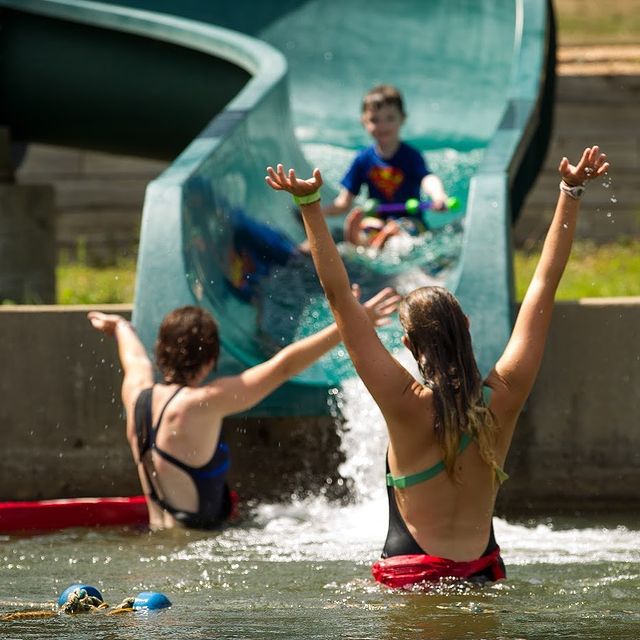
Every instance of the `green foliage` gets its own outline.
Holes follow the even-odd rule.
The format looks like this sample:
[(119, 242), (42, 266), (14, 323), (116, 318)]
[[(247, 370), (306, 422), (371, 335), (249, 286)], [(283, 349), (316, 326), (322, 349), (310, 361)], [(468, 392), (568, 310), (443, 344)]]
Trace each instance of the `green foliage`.
[[(600, 246), (586, 241), (577, 241), (574, 245), (573, 252), (558, 291), (557, 299), (570, 300), (586, 297), (640, 296), (640, 240), (629, 240)], [(133, 303), (136, 264), (134, 259), (120, 259), (116, 265), (103, 267), (94, 267), (78, 262), (65, 262), (57, 267), (57, 304), (90, 304)], [(521, 300), (531, 279), (539, 257), (539, 251), (529, 252), (518, 250), (515, 255), (516, 297)]]
[[(556, 298), (562, 300), (572, 300), (589, 297), (640, 296), (640, 240), (634, 239), (613, 244), (599, 245), (586, 241), (579, 241), (574, 244), (573, 252), (560, 284)], [(521, 251), (516, 251), (515, 262), (516, 296), (518, 300), (522, 300), (538, 260), (539, 252), (528, 253)]]
[(77, 262), (66, 261), (59, 264), (56, 270), (57, 288), (57, 304), (90, 304), (94, 305), (118, 303), (133, 303), (136, 264), (134, 259), (121, 259), (115, 265), (100, 267), (89, 266), (84, 260)]

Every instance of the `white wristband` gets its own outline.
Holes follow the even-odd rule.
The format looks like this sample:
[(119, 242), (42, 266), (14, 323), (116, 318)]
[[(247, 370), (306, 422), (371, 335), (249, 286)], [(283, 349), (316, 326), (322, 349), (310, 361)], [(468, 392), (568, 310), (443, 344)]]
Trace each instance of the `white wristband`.
[(582, 196), (585, 190), (585, 184), (577, 185), (573, 186), (568, 184), (562, 179), (559, 184), (560, 191), (565, 194), (574, 199), (579, 200)]

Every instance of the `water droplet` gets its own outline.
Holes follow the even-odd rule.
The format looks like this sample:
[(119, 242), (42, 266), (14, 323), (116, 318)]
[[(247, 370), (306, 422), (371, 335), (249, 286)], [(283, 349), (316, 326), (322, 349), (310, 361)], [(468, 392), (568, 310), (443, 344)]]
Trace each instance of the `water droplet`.
[(611, 202), (615, 204), (617, 203), (617, 197), (614, 195), (612, 195), (610, 199)]
[(607, 214), (606, 214), (608, 218), (611, 218), (612, 214), (611, 212), (607, 212)]
[(568, 225), (567, 223), (563, 223), (563, 228), (568, 229)]

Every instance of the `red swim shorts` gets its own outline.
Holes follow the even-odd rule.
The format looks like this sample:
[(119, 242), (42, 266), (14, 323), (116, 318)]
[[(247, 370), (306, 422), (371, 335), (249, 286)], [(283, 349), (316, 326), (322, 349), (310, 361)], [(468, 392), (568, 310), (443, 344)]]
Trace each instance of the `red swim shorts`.
[(449, 559), (427, 555), (401, 555), (379, 560), (372, 566), (372, 574), (376, 581), (393, 588), (401, 588), (424, 582), (436, 582), (442, 578), (469, 579), (480, 574), (492, 576), (493, 581), (500, 580), (506, 577), (503, 564), (500, 555), (500, 550), (497, 546), (493, 551), (475, 560), (462, 562), (457, 562)]

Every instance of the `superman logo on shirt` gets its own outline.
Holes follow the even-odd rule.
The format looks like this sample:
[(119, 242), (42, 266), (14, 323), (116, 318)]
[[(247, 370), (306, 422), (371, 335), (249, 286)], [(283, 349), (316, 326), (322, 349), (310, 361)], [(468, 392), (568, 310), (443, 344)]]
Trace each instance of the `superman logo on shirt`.
[(404, 181), (405, 176), (403, 171), (396, 167), (388, 166), (374, 166), (369, 173), (369, 180), (384, 196), (387, 200), (392, 201), (396, 192)]

